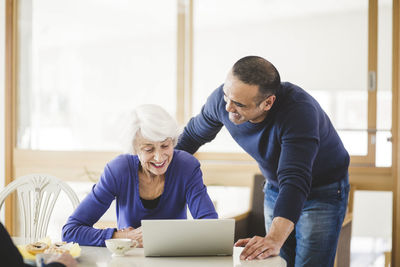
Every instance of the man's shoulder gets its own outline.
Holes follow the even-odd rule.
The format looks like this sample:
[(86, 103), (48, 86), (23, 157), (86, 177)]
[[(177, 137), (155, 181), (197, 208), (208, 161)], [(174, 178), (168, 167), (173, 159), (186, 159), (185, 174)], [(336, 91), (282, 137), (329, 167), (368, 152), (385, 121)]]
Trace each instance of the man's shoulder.
[(285, 110), (301, 109), (300, 110), (306, 109), (310, 109), (314, 110), (321, 109), (316, 99), (305, 90), (299, 86), (288, 82), (283, 82), (281, 88), (282, 92), (277, 96), (281, 98), (280, 101), (280, 109)]
[(222, 84), (213, 91), (209, 96), (206, 103), (218, 106), (221, 101), (222, 98), (223, 100), (223, 85), (225, 84)]
[(289, 82), (282, 82), (281, 84), (282, 96), (286, 97), (290, 97), (293, 101), (306, 100), (313, 98), (312, 97), (307, 91), (300, 86)]
[(225, 109), (225, 102), (223, 96), (224, 95), (223, 88), (223, 84), (222, 84), (211, 93), (207, 99), (207, 100), (201, 112), (201, 114), (209, 120), (218, 123), (223, 121), (223, 118), (226, 112)]

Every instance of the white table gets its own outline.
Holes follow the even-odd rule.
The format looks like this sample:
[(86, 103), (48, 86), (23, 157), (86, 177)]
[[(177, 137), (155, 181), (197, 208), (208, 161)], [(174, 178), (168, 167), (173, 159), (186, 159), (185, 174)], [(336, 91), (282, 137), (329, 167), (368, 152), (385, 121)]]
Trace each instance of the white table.
[[(198, 267), (202, 266), (231, 267), (249, 266), (280, 267), (286, 267), (286, 262), (279, 256), (268, 258), (264, 260), (241, 261), (239, 257), (243, 248), (234, 247), (234, 256), (217, 256), (209, 257), (205, 256), (201, 257), (145, 257), (143, 248), (136, 248), (127, 252), (125, 256), (119, 257), (113, 257), (111, 252), (106, 247), (81, 246), (81, 254), (78, 259), (78, 266), (81, 267), (155, 267), (159, 266), (168, 267)], [(29, 240), (19, 237), (12, 237), (13, 240), (16, 245), (26, 244)]]
[[(228, 267), (251, 266), (280, 267), (285, 267), (286, 263), (280, 256), (272, 257), (264, 260), (242, 261), (238, 258), (243, 248), (234, 247), (234, 256), (196, 257), (144, 257), (144, 251), (140, 247), (128, 252), (124, 257), (112, 257), (107, 248), (101, 247), (81, 246), (82, 250), (81, 255), (78, 259), (78, 266), (83, 267), (135, 267), (155, 267), (159, 266), (168, 267), (184, 267), (217, 266)], [(221, 218), (234, 218), (246, 215), (249, 211), (250, 192), (248, 188), (214, 186), (216, 187), (209, 187), (210, 194), (217, 205), (216, 207)], [(17, 244), (31, 243), (23, 238), (13, 237), (13, 241)], [(230, 200), (232, 196), (241, 195), (240, 204)], [(230, 207), (222, 203), (231, 203)], [(111, 222), (115, 224), (115, 218)], [(115, 225), (110, 225), (109, 227), (115, 227)]]
[(286, 267), (286, 262), (279, 256), (269, 258), (264, 260), (242, 261), (238, 258), (243, 248), (234, 247), (234, 256), (197, 257), (144, 257), (144, 252), (142, 248), (137, 248), (130, 251), (124, 257), (113, 257), (107, 248), (101, 247), (82, 246), (81, 255), (78, 260), (79, 262), (78, 266), (86, 267), (90, 267), (94, 266), (99, 267), (149, 267), (161, 266), (166, 267), (187, 267), (214, 266), (229, 267), (250, 266), (279, 267)]

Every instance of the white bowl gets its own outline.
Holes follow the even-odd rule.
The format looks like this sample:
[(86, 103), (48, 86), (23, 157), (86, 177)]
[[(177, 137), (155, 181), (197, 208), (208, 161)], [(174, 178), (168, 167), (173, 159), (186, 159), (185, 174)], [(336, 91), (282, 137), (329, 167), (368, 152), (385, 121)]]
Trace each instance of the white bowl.
[(117, 239), (109, 239), (105, 240), (106, 247), (113, 253), (113, 256), (124, 256), (127, 251), (132, 249), (136, 247), (138, 245), (137, 241), (129, 239), (115, 238)]

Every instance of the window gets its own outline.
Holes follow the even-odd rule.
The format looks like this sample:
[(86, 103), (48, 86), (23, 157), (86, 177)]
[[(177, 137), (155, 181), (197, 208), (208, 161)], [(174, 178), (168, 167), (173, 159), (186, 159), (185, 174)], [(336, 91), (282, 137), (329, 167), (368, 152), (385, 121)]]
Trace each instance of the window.
[(378, 70), (377, 79), (377, 86), (378, 90), (377, 99), (377, 123), (376, 146), (376, 167), (387, 167), (392, 166), (392, 143), (390, 142), (391, 138), (392, 118), (392, 27), (392, 5), (391, 1), (384, 1), (380, 0), (378, 10), (378, 59), (377, 66)]
[(18, 115), (17, 147), (24, 149), (49, 150), (103, 150), (120, 151), (123, 134), (129, 119), (129, 113), (137, 104), (154, 103), (164, 106), (172, 115), (175, 115), (176, 99), (176, 2), (172, 0), (135, 1), (121, 0), (94, 1), (90, 0), (26, 0), (19, 3), (18, 16), (19, 61), (18, 66)]
[[(193, 59), (193, 86), (188, 88), (192, 98), (180, 100), (177, 96), (177, 35), (179, 30), (177, 1), (97, 1), (25, 0), (20, 2), (18, 12), (18, 109), (17, 148), (24, 149), (66, 151), (86, 150), (91, 151), (120, 151), (124, 149), (121, 142), (129, 119), (129, 113), (137, 104), (154, 103), (162, 105), (172, 114), (177, 114), (179, 106), (192, 105), (193, 113), (182, 116), (187, 118), (198, 113), (210, 92), (223, 83), (229, 69), (236, 60), (247, 55), (260, 55), (270, 60), (279, 69), (283, 81), (290, 81), (302, 87), (317, 99), (331, 118), (352, 158), (352, 163), (391, 166), (391, 144), (387, 141), (390, 137), (391, 111), (391, 6), (389, 0), (379, 1), (379, 20), (373, 21), (379, 25), (378, 37), (372, 41), (367, 36), (375, 36), (368, 27), (369, 13), (368, 0), (342, 1), (329, 4), (311, 0), (298, 2), (281, 1), (274, 3), (256, 0), (246, 1), (209, 0), (193, 1)], [(213, 143), (200, 148), (201, 152), (244, 152), (229, 136), (224, 128)], [(368, 90), (368, 71), (374, 61), (374, 51), (378, 51), (377, 66), (372, 66), (377, 76), (377, 90)], [(192, 2), (178, 1), (183, 8)], [(229, 4), (229, 12), (223, 12)]]
[[(374, 142), (376, 133), (377, 150), (376, 161), (382, 166), (390, 166), (391, 144), (386, 141), (390, 134), (390, 121), (391, 99), (391, 51), (390, 47), (391, 41), (391, 6), (390, 1), (380, 1), (379, 15), (378, 100), (378, 127), (384, 131), (376, 130), (376, 122), (371, 124), (372, 116), (369, 111), (374, 112), (376, 105), (373, 101), (377, 91), (369, 92), (367, 83), (369, 62), (374, 60), (368, 51), (376, 49), (376, 45), (368, 49), (369, 37), (368, 19), (369, 4), (366, 0), (333, 2), (329, 3), (310, 0), (298, 2), (286, 1), (268, 2), (256, 0), (244, 1), (223, 0), (219, 1), (203, 0), (194, 2), (194, 44), (193, 113), (197, 114), (211, 92), (224, 82), (228, 71), (236, 60), (246, 55), (260, 55), (270, 60), (277, 68), (281, 75), (282, 80), (297, 84), (317, 99), (331, 119), (347, 149), (352, 156), (352, 163), (363, 163), (372, 164), (375, 159), (370, 157), (374, 152), (370, 147), (370, 142)], [(204, 152), (241, 152), (241, 148), (230, 138), (229, 133), (223, 130), (212, 144), (200, 149)], [(230, 12), (225, 12), (228, 5)]]

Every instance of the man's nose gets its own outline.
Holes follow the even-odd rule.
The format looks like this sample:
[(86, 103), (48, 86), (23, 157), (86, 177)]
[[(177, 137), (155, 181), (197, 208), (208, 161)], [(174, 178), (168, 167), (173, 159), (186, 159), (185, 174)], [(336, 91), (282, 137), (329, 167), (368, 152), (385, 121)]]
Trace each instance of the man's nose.
[(228, 99), (226, 101), (226, 111), (229, 112), (233, 112), (235, 111), (234, 106), (233, 106), (231, 101)]

